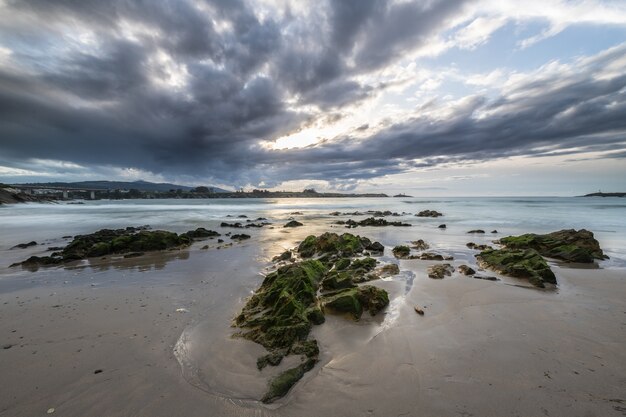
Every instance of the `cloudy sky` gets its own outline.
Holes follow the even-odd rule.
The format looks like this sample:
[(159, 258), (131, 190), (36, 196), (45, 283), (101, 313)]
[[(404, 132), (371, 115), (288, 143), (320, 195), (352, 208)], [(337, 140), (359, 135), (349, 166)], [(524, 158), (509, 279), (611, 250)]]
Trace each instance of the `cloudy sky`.
[(626, 191), (626, 1), (587, 0), (419, 0), (333, 0), (323, 1), (265, 0), (0, 0), (0, 182), (14, 182), (93, 179), (169, 181), (184, 184), (299, 189), (410, 193), (414, 195), (570, 195), (601, 190)]

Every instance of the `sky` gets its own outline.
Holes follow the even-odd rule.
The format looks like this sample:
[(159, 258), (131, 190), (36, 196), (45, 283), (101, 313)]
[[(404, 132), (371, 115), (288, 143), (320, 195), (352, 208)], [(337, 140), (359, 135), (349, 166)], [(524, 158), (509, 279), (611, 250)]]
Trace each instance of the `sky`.
[(405, 193), (418, 196), (575, 195), (598, 191), (626, 191), (626, 1), (574, 0), (423, 0), (419, 1), (345, 0), (309, 1), (279, 0), (0, 0), (0, 183), (97, 180), (148, 181), (292, 191), (310, 187), (322, 191)]

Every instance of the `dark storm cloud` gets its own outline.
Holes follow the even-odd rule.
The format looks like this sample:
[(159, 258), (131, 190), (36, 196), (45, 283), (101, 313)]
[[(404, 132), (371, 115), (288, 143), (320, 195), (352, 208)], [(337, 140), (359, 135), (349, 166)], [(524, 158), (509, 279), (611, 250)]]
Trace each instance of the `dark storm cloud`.
[(417, 109), (404, 120), (385, 127), (364, 124), (353, 132), (370, 137), (338, 137), (307, 148), (277, 151), (269, 150), (261, 144), (310, 125), (342, 119), (351, 105), (370, 99), (389, 86), (382, 84), (369, 85), (360, 77), (395, 62), (401, 56), (417, 50), (452, 19), (466, 2), (447, 0), (423, 2), (390, 2), (379, 0), (330, 1), (313, 6), (306, 17), (279, 10), (275, 13), (256, 13), (253, 2), (226, 0), (187, 1), (101, 0), (14, 0), (4, 6), (0, 20), (0, 46), (12, 52), (8, 60), (0, 62), (0, 150), (2, 164), (28, 170), (32, 159), (66, 161), (86, 166), (132, 167), (168, 177), (185, 176), (236, 184), (276, 184), (289, 179), (324, 179), (352, 186), (357, 179), (367, 179), (445, 163), (496, 158), (513, 155), (537, 155), (570, 149), (607, 149), (623, 140), (626, 123), (625, 76), (595, 77), (626, 52), (624, 46), (584, 63), (579, 71), (527, 80), (494, 100), (479, 96), (468, 98), (443, 119), (434, 120), (420, 114), (437, 106)]

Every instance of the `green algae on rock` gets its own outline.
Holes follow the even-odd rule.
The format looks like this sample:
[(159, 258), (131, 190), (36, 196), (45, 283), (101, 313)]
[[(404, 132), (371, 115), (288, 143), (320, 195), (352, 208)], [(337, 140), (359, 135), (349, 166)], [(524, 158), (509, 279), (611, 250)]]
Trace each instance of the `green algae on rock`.
[(344, 290), (328, 293), (323, 295), (321, 299), (322, 304), (325, 310), (328, 309), (335, 312), (351, 314), (355, 320), (359, 320), (364, 310), (368, 310), (373, 317), (375, 315), (389, 304), (388, 293), (384, 290), (374, 286), (368, 285), (364, 285)]
[(507, 248), (498, 250), (486, 250), (476, 255), (479, 265), (484, 268), (488, 268), (502, 274), (518, 278), (523, 278), (528, 279), (530, 283), (537, 287), (544, 288), (546, 283), (556, 284), (556, 278), (549, 266), (540, 254), (535, 249), (512, 249)]
[(410, 253), (410, 249), (408, 246), (404, 245), (399, 245), (394, 247), (392, 251), (395, 257), (400, 259), (408, 257)]
[(558, 231), (543, 235), (531, 234), (526, 234), (519, 236), (512, 236), (501, 238), (500, 243), (511, 249), (533, 249), (543, 256), (563, 260), (568, 262), (587, 263), (593, 263), (595, 259), (608, 259), (600, 247), (599, 243), (594, 237), (593, 233), (584, 229), (579, 230), (571, 229)]
[(92, 257), (99, 257), (111, 254), (118, 254), (164, 250), (188, 246), (191, 242), (191, 238), (185, 234), (179, 235), (175, 233), (161, 230), (149, 231), (144, 228), (137, 228), (129, 227), (125, 229), (102, 229), (92, 234), (75, 236), (72, 241), (61, 252), (55, 252), (49, 256), (43, 257), (32, 257), (25, 261), (14, 265), (32, 266), (41, 265), (54, 265)]
[(268, 353), (257, 360), (258, 369), (280, 364), (286, 355), (301, 355), (301, 363), (281, 373), (270, 380), (267, 391), (261, 400), (268, 403), (284, 396), (297, 381), (314, 366), (318, 359), (319, 348), (316, 340), (308, 338), (312, 326), (321, 324), (325, 321), (324, 312), (350, 313), (357, 320), (366, 309), (374, 316), (389, 303), (388, 295), (385, 290), (369, 285), (357, 286), (361, 282), (378, 278), (373, 272), (378, 262), (371, 257), (355, 258), (368, 250), (383, 248), (378, 242), (372, 243), (369, 239), (349, 234), (326, 233), (319, 236), (308, 236), (294, 252), (305, 258), (318, 258), (300, 260), (292, 259), (290, 251), (285, 251), (276, 261), (291, 259), (294, 263), (279, 267), (267, 275), (258, 290), (249, 299), (239, 315), (234, 319), (234, 325), (242, 329), (234, 335), (256, 342), (267, 349)]
[(340, 234), (327, 232), (317, 237), (313, 235), (309, 236), (301, 242), (297, 249), (300, 256), (304, 258), (310, 258), (314, 256), (321, 256), (325, 255), (346, 257), (347, 256), (354, 256), (362, 253), (367, 250), (373, 252), (382, 252), (385, 248), (378, 242), (373, 242), (369, 239), (348, 233)]

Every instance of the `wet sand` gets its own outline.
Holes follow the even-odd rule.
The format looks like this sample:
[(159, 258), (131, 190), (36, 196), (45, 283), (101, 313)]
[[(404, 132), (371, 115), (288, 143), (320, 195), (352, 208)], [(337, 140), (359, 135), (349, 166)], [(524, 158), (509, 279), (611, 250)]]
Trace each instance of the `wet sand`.
[[(252, 230), (253, 239), (218, 251), (212, 241), (197, 243), (187, 251), (130, 260), (102, 261), (99, 266), (10, 272), (0, 280), (0, 344), (8, 349), (0, 349), (0, 416), (41, 416), (54, 407), (54, 415), (73, 416), (397, 416), (619, 416), (626, 415), (626, 272), (623, 268), (575, 269), (553, 265), (560, 286), (547, 291), (524, 287), (522, 281), (504, 278), (498, 283), (454, 275), (441, 280), (428, 279), (425, 270), (432, 262), (415, 260), (399, 261), (401, 275), (372, 283), (389, 290), (391, 303), (383, 315), (355, 322), (327, 315), (327, 322), (314, 328), (313, 336), (320, 342), (321, 360), (285, 397), (269, 407), (257, 402), (273, 369), (258, 372), (254, 363), (262, 348), (248, 341), (231, 338), (230, 321), (259, 283), (270, 259), (309, 234), (330, 230), (342, 232), (346, 229), (329, 227), (329, 222), (309, 219), (305, 228)], [(470, 237), (451, 231), (391, 228), (357, 228), (349, 231), (381, 241), (386, 247), (384, 259), (392, 262), (391, 247), (411, 239), (424, 238), (438, 249), (455, 256), (454, 266), (469, 261), (474, 252), (464, 249), (464, 242), (487, 243), (493, 236)], [(415, 304), (425, 308), (424, 317), (413, 312)], [(199, 249), (210, 242), (209, 250)]]

